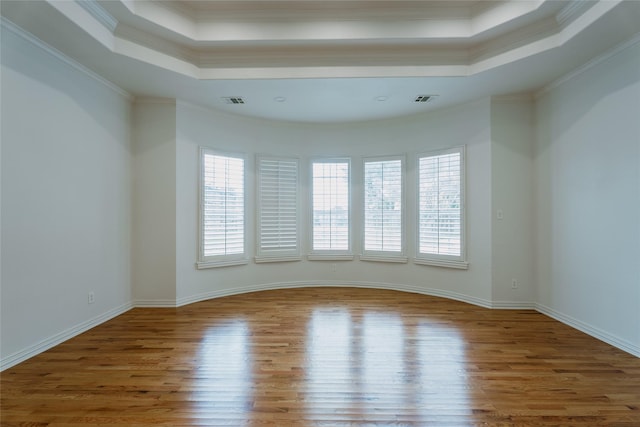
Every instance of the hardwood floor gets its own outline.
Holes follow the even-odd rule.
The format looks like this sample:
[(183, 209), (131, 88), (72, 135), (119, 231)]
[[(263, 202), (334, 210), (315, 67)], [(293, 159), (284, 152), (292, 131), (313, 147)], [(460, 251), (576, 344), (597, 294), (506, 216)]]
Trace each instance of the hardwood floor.
[(345, 288), (310, 288), (252, 293), (197, 303), (176, 309), (137, 308), (6, 371), (1, 374), (1, 426), (88, 426), (111, 425), (144, 426), (482, 426), (640, 426), (640, 360), (534, 311), (490, 310), (446, 299), (391, 291)]

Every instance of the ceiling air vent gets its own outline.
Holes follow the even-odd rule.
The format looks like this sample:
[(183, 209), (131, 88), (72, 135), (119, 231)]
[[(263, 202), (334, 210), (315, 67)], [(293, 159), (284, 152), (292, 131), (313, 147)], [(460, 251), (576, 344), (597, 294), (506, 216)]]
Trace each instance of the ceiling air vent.
[(228, 104), (245, 104), (245, 102), (243, 98), (238, 96), (234, 96), (232, 97), (224, 97), (222, 98), (225, 103)]
[(417, 97), (416, 95), (414, 102), (419, 103), (425, 103), (430, 101), (438, 95), (418, 95)]

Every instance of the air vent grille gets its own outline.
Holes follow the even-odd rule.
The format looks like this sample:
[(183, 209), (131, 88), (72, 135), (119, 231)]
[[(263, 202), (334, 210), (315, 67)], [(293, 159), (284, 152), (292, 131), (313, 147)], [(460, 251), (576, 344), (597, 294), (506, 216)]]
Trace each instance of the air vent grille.
[(238, 96), (233, 96), (231, 97), (224, 97), (222, 98), (225, 103), (228, 104), (245, 104), (245, 100), (242, 97)]
[(419, 103), (425, 103), (431, 101), (437, 95), (417, 95), (414, 100), (414, 102)]

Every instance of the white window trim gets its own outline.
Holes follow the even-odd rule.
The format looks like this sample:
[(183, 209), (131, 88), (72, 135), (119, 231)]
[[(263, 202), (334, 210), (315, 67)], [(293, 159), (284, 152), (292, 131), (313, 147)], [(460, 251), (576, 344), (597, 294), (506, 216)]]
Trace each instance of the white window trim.
[[(256, 172), (256, 227), (257, 231), (256, 236), (256, 255), (254, 259), (256, 263), (281, 262), (302, 261), (301, 251), (300, 230), (301, 218), (300, 187), (300, 159), (296, 157), (274, 156), (261, 154), (256, 156), (255, 168)], [(261, 251), (261, 216), (262, 212), (261, 195), (261, 181), (260, 166), (263, 159), (290, 161), (296, 161), (297, 167), (296, 205), (297, 239), (297, 247), (293, 250), (285, 250)]]
[[(248, 264), (249, 260), (247, 254), (247, 172), (247, 162), (246, 155), (242, 153), (234, 153), (222, 151), (206, 147), (200, 147), (199, 154), (199, 226), (198, 233), (199, 237), (198, 260), (196, 263), (196, 269), (204, 269)], [(243, 183), (244, 187), (244, 219), (243, 242), (243, 253), (239, 254), (228, 255), (204, 256), (204, 213), (203, 209), (204, 205), (204, 158), (205, 154), (209, 154), (243, 159), (244, 165)]]
[[(416, 199), (416, 216), (415, 220), (416, 232), (415, 251), (416, 255), (413, 260), (414, 264), (460, 269), (468, 269), (468, 263), (466, 257), (466, 146), (461, 146), (421, 153), (416, 156), (415, 167)], [(460, 153), (461, 157), (461, 175), (460, 179), (461, 185), (461, 255), (457, 256), (420, 253), (420, 205), (419, 201), (420, 195), (420, 184), (419, 167), (421, 158), (450, 154), (452, 153)]]
[[(316, 157), (309, 160), (309, 187), (311, 191), (309, 191), (309, 245), (310, 249), (307, 255), (307, 259), (311, 261), (342, 261), (354, 259), (353, 250), (353, 191), (352, 184), (353, 180), (352, 176), (353, 174), (352, 161), (351, 157)], [(345, 250), (313, 250), (313, 233), (314, 229), (313, 218), (313, 163), (326, 163), (343, 162), (347, 162), (349, 166), (349, 176), (348, 180), (349, 202), (348, 239), (348, 243), (349, 249)]]
[[(359, 257), (360, 261), (381, 262), (405, 263), (409, 260), (406, 254), (406, 156), (402, 155), (385, 156), (367, 157), (362, 159), (362, 184), (361, 225), (361, 249), (362, 253)], [(365, 163), (376, 161), (388, 161), (391, 160), (401, 160), (401, 206), (402, 210), (401, 221), (401, 252), (383, 251), (377, 251), (365, 250), (365, 193), (364, 184)]]

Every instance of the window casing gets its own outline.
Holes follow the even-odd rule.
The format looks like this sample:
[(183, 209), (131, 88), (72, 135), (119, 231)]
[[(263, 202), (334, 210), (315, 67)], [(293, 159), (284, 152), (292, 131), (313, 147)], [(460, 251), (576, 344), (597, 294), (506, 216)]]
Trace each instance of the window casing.
[(257, 239), (256, 262), (294, 261), (300, 259), (299, 224), (299, 161), (295, 158), (258, 156), (256, 161), (257, 177)]
[(312, 219), (311, 232), (311, 252), (308, 259), (353, 259), (351, 240), (351, 204), (350, 159), (346, 158), (313, 160), (311, 166), (311, 183), (312, 187), (311, 196), (311, 215)]
[(417, 215), (418, 231), (416, 263), (443, 266), (466, 269), (468, 265), (466, 261), (465, 250), (465, 199), (464, 195), (465, 169), (464, 146), (450, 149), (418, 155), (417, 175), (418, 187), (418, 210)]
[(370, 261), (406, 262), (404, 238), (404, 158), (400, 156), (388, 157), (365, 158), (363, 162), (363, 231), (362, 254), (360, 259)]
[(245, 159), (243, 155), (223, 153), (203, 147), (200, 152), (200, 238), (198, 268), (207, 268), (243, 264), (248, 262), (246, 251), (245, 177)]

